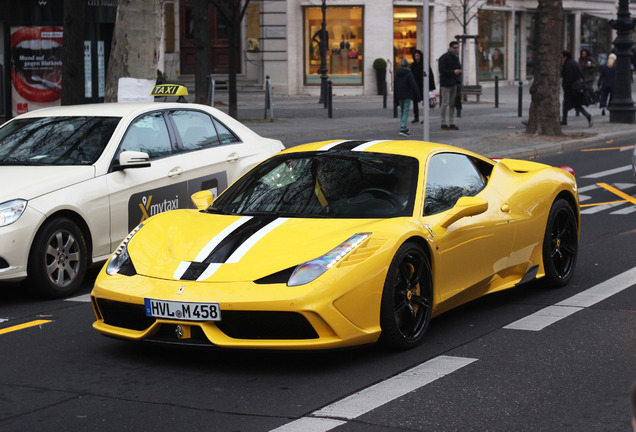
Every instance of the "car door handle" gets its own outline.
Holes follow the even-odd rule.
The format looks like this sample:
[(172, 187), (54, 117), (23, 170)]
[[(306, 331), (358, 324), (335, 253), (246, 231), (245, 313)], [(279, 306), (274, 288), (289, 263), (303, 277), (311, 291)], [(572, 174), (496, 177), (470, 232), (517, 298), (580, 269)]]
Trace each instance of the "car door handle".
[(184, 171), (182, 168), (178, 166), (170, 170), (168, 174), (169, 177), (173, 177), (181, 175)]
[(235, 152), (234, 152), (230, 154), (229, 154), (226, 159), (227, 162), (233, 162), (238, 160), (239, 158), (239, 154)]

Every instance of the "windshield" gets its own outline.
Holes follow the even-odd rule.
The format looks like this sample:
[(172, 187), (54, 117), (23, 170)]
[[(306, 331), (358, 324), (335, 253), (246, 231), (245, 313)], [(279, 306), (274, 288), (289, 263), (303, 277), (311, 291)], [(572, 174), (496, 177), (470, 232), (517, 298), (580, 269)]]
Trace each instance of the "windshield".
[(377, 218), (412, 216), (417, 183), (418, 161), (412, 157), (366, 152), (312, 152), (276, 156), (264, 162), (241, 178), (218, 198), (207, 211), (215, 213), (246, 215), (268, 214), (289, 217)]
[(91, 165), (100, 157), (120, 120), (118, 117), (43, 117), (41, 118), (28, 118), (15, 120), (0, 128), (0, 165)]

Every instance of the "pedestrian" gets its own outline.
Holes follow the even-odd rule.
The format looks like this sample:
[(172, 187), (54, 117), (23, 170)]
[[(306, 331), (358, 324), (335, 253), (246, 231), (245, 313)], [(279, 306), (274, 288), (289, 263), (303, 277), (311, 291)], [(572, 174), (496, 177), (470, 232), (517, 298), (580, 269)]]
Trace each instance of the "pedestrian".
[[(413, 61), (410, 66), (412, 72), (418, 86), (419, 92), (420, 100), (425, 102), (424, 93), (424, 81), (425, 76), (424, 74), (423, 53), (419, 50), (415, 50), (413, 53)], [(429, 84), (429, 92), (436, 90), (434, 76), (431, 68), (429, 64), (429, 72), (428, 76)], [(411, 123), (419, 123), (419, 103), (413, 100), (413, 110), (414, 118)]]
[(449, 45), (448, 51), (440, 57), (438, 62), (439, 70), (441, 101), (441, 130), (458, 130), (458, 128), (454, 123), (454, 107), (457, 94), (458, 86), (461, 82), (462, 67), (458, 56), (459, 48), (459, 43), (453, 40)]
[[(416, 49), (413, 53), (413, 60), (410, 66), (411, 71), (413, 75), (419, 90), (419, 100), (423, 100), (423, 82), (424, 76), (423, 55), (422, 51)], [(419, 123), (419, 103), (413, 99), (413, 110), (414, 118), (411, 123)]]
[(607, 62), (601, 69), (598, 82), (598, 86), (600, 90), (600, 106), (603, 117), (605, 114), (605, 108), (611, 104), (614, 95), (615, 81), (615, 69), (616, 54), (609, 54)]
[(591, 56), (590, 52), (586, 49), (582, 49), (580, 55), (578, 62), (579, 66), (582, 73), (585, 83), (592, 93), (594, 92), (594, 83), (598, 75), (598, 64), (595, 58)]
[(396, 73), (394, 85), (395, 97), (401, 109), (401, 118), (399, 134), (403, 136), (410, 136), (410, 132), (407, 127), (410, 105), (412, 99), (416, 104), (420, 99), (420, 92), (412, 72), (409, 67), (409, 60), (403, 57), (400, 61), (400, 67)]
[(562, 114), (561, 125), (567, 125), (567, 114), (570, 109), (574, 109), (578, 113), (582, 113), (586, 118), (588, 122), (588, 126), (592, 128), (593, 122), (592, 115), (583, 108), (583, 104), (588, 104), (587, 99), (588, 91), (582, 73), (576, 61), (573, 60), (570, 52), (565, 49), (562, 53), (562, 59), (563, 63), (561, 73), (562, 80), (563, 98)]

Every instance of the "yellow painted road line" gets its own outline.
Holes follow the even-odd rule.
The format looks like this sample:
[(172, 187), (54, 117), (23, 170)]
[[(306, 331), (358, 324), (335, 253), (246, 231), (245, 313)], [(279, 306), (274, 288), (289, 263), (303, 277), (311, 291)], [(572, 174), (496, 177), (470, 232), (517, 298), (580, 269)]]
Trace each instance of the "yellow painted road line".
[(628, 202), (625, 200), (619, 200), (617, 201), (613, 201), (600, 203), (582, 204), (579, 206), (582, 208), (587, 207), (591, 207), (605, 205), (623, 203)]
[(610, 150), (622, 150), (631, 149), (635, 147), (633, 146), (624, 146), (622, 147), (610, 147), (606, 148), (590, 149), (586, 149), (580, 150), (583, 152), (605, 151)]
[(37, 320), (33, 321), (18, 325), (6, 328), (0, 329), (0, 335), (20, 330), (31, 327), (37, 326), (51, 322), (53, 321), (51, 320)]
[(624, 199), (625, 200), (634, 204), (636, 204), (636, 198), (633, 197), (627, 194), (616, 188), (605, 183), (597, 183), (597, 185), (613, 193), (619, 197)]

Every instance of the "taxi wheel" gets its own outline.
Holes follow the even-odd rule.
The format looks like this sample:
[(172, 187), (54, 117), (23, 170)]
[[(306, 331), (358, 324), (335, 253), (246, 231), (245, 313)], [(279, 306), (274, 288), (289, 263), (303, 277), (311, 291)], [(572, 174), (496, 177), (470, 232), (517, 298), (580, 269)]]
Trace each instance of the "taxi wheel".
[(71, 220), (67, 218), (57, 218), (45, 223), (36, 236), (30, 254), (28, 268), (29, 277), (27, 283), (28, 289), (31, 293), (40, 297), (53, 298), (58, 298), (70, 295), (80, 286), (85, 276), (88, 264), (86, 240), (80, 228)]
[(552, 286), (559, 287), (566, 285), (573, 276), (578, 250), (578, 240), (577, 219), (571, 206), (565, 199), (558, 199), (553, 204), (549, 214), (543, 245), (543, 260), (547, 282)]
[(433, 294), (431, 268), (429, 258), (421, 246), (413, 242), (407, 242), (399, 248), (390, 265), (383, 291), (380, 316), (381, 334), (379, 342), (384, 346), (395, 349), (407, 349), (417, 346), (423, 338), (431, 319)]

